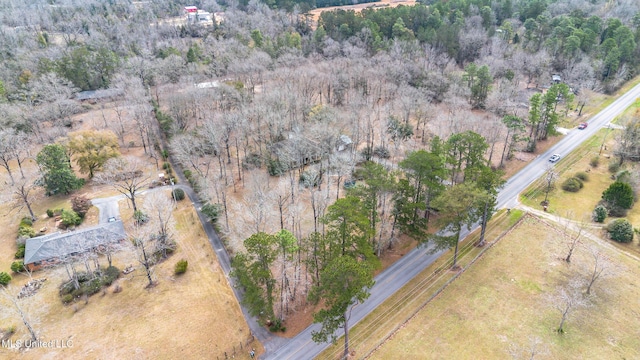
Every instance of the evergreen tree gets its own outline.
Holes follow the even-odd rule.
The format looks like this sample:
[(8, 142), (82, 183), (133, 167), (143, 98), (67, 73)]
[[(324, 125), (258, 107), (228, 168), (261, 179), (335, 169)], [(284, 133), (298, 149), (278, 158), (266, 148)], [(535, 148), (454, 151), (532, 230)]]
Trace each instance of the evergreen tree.
[(344, 331), (344, 358), (348, 358), (349, 350), (349, 320), (352, 306), (361, 303), (369, 297), (369, 290), (374, 284), (372, 269), (366, 262), (361, 262), (348, 256), (342, 256), (333, 260), (322, 273), (321, 286), (313, 288), (309, 298), (316, 301), (323, 299), (325, 307), (314, 315), (314, 323), (321, 323), (323, 327), (318, 331), (312, 332), (312, 338), (314, 342), (325, 342), (329, 339), (333, 342), (337, 340), (336, 330), (342, 327)]
[(78, 179), (71, 168), (70, 160), (66, 149), (63, 145), (57, 144), (48, 144), (40, 151), (36, 157), (36, 161), (43, 176), (43, 182), (48, 195), (59, 194), (68, 194), (72, 191), (81, 187), (85, 181)]

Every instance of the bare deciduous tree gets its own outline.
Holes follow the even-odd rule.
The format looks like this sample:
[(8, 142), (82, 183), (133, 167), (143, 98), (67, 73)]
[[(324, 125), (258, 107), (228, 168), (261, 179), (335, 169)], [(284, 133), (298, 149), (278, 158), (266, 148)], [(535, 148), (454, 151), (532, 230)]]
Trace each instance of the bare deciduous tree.
[(31, 217), (34, 222), (37, 218), (34, 213), (32, 207), (33, 204), (44, 196), (44, 188), (33, 184), (33, 178), (23, 178), (14, 183), (11, 188), (13, 199), (12, 207), (20, 210), (26, 207)]
[(566, 246), (567, 252), (566, 256), (562, 259), (569, 264), (571, 262), (571, 258), (574, 252), (581, 243), (581, 238), (583, 237), (587, 224), (585, 221), (578, 222), (575, 226), (577, 229), (572, 229), (574, 221), (572, 219), (574, 218), (573, 213), (569, 211), (564, 218), (558, 218), (559, 222), (564, 225), (564, 234), (569, 238), (565, 238), (564, 245)]
[(151, 230), (151, 228), (143, 225), (137, 225), (131, 232), (131, 239), (137, 260), (143, 266), (148, 282), (147, 287), (153, 286), (154, 284), (153, 268), (156, 262), (154, 252), (154, 244), (156, 236)]
[(0, 131), (0, 164), (7, 172), (9, 176), (11, 181), (12, 186), (15, 182), (11, 168), (11, 162), (15, 157), (14, 149), (16, 145), (16, 139), (17, 141), (16, 133), (14, 129), (4, 129)]
[(509, 346), (508, 352), (512, 359), (517, 360), (534, 360), (536, 357), (548, 355), (549, 349), (547, 345), (538, 337), (530, 336), (527, 345), (519, 345), (513, 342)]
[(571, 313), (581, 308), (589, 305), (589, 300), (579, 290), (579, 283), (576, 281), (571, 281), (568, 285), (558, 288), (555, 294), (549, 295), (549, 300), (552, 306), (560, 313), (561, 317), (559, 324), (556, 330), (559, 333), (565, 333), (564, 326)]
[(136, 202), (136, 197), (138, 193), (143, 187), (147, 186), (150, 179), (144, 172), (144, 164), (137, 158), (130, 158), (117, 157), (108, 160), (104, 166), (104, 170), (93, 179), (99, 183), (112, 186), (115, 190), (122, 194), (131, 202), (134, 212), (138, 210)]
[(594, 285), (596, 281), (603, 278), (608, 277), (613, 275), (615, 271), (614, 265), (609, 259), (598, 247), (594, 246), (590, 246), (588, 249), (592, 261), (590, 269), (587, 273), (586, 282), (586, 288), (585, 293), (590, 296)]
[(156, 253), (159, 253), (163, 259), (167, 257), (168, 251), (175, 248), (175, 243), (173, 237), (174, 222), (173, 213), (175, 206), (172, 196), (160, 191), (152, 192), (145, 196), (143, 208), (145, 214), (149, 215), (149, 223), (144, 226), (153, 228), (156, 234)]
[(548, 205), (548, 195), (555, 183), (555, 182), (559, 175), (558, 173), (554, 171), (552, 166), (549, 166), (546, 172), (544, 177), (545, 187), (545, 195), (544, 206)]
[(14, 309), (21, 319), (23, 323), (27, 329), (31, 337), (31, 341), (37, 341), (38, 337), (34, 328), (33, 327), (34, 320), (23, 310), (17, 297), (13, 295), (10, 287), (0, 286), (0, 291), (6, 299), (14, 305)]

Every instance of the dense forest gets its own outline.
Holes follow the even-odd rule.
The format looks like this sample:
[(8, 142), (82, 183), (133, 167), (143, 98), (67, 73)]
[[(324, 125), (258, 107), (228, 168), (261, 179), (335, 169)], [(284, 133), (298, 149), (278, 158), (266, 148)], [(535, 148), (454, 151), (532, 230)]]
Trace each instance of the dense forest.
[[(318, 298), (327, 293), (323, 281), (346, 256), (358, 261), (343, 266), (365, 266), (368, 274), (379, 266), (379, 256), (405, 236), (443, 248), (455, 246), (462, 225), (478, 221), (487, 224), (501, 181), (499, 169), (519, 151), (535, 151), (537, 142), (554, 135), (556, 126), (571, 112), (575, 120), (592, 92), (612, 92), (637, 74), (640, 58), (640, 6), (636, 1), (570, 0), (480, 0), (426, 1), (412, 6), (323, 13), (316, 25), (303, 11), (330, 3), (177, 1), (4, 1), (0, 1), (0, 124), (3, 130), (29, 138), (38, 147), (61, 140), (74, 128), (74, 116), (83, 112), (110, 109), (117, 116), (101, 125), (115, 134), (121, 146), (139, 147), (157, 164), (169, 157), (179, 163), (198, 194), (221, 212), (219, 228), (234, 256), (234, 274), (246, 291), (245, 304), (264, 320), (282, 320), (306, 302), (308, 292)], [(205, 25), (185, 22), (181, 10), (187, 4), (221, 14), (219, 20)], [(80, 103), (75, 97), (81, 90), (111, 90), (109, 103)], [(433, 215), (455, 235), (445, 238), (428, 236)], [(3, 145), (1, 156), (11, 160), (13, 147)], [(554, 85), (552, 74), (561, 78)]]

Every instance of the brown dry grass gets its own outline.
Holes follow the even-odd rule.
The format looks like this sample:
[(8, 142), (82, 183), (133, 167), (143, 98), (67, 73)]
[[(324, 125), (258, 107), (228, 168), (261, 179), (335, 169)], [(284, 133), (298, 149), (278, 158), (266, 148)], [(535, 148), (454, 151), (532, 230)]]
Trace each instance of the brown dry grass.
[[(615, 148), (615, 132), (621, 130), (613, 130), (603, 129), (556, 165), (555, 169), (560, 175), (555, 187), (550, 191), (548, 211), (553, 214), (567, 218), (572, 218), (578, 221), (591, 221), (591, 213), (601, 199), (602, 193), (614, 182), (608, 169), (609, 162), (617, 162), (611, 150)], [(540, 179), (522, 193), (521, 200), (524, 204), (537, 209), (542, 209), (540, 203), (545, 199), (545, 187), (544, 181)], [(589, 180), (584, 183), (584, 187), (577, 193), (567, 192), (561, 189), (561, 185), (564, 180), (575, 175), (579, 171), (588, 171)], [(630, 244), (613, 243), (615, 246), (633, 254), (640, 255), (640, 239), (636, 235)], [(626, 217), (636, 229), (640, 224), (640, 207), (636, 204), (628, 213)], [(638, 164), (626, 162), (623, 168), (633, 173), (638, 172)], [(600, 163), (598, 167), (594, 168), (589, 165), (590, 160), (596, 156), (600, 156)], [(601, 155), (598, 154), (604, 139), (605, 146)], [(606, 231), (600, 230), (599, 235), (606, 237)], [(637, 104), (629, 108), (635, 112)], [(604, 225), (614, 218), (607, 218)]]
[(356, 12), (359, 12), (366, 8), (396, 7), (401, 5), (410, 6), (417, 4), (415, 0), (382, 0), (377, 2), (352, 5), (337, 6), (333, 7), (320, 8), (309, 11), (308, 14), (311, 15), (311, 19), (315, 22), (317, 22), (322, 12), (329, 11), (337, 10), (338, 9), (347, 11), (352, 10)]
[[(604, 137), (609, 130), (603, 129), (570, 154), (564, 157), (560, 162), (555, 165), (554, 170), (559, 173), (559, 177), (556, 181), (555, 185), (549, 193), (549, 201), (548, 212), (565, 217), (573, 217), (577, 220), (590, 219), (590, 215), (600, 199), (603, 191), (613, 182), (607, 169), (611, 156), (610, 151), (605, 151), (599, 156), (599, 151)], [(522, 193), (521, 201), (525, 204), (535, 208), (542, 209), (540, 203), (544, 200), (546, 191), (546, 183), (542, 177), (535, 182), (531, 187)], [(562, 190), (561, 185), (566, 179), (574, 176), (578, 172), (588, 172), (588, 181), (584, 182), (584, 186), (580, 191), (573, 193)], [(615, 142), (613, 134), (608, 134), (606, 141), (608, 150), (613, 147)], [(594, 168), (590, 166), (591, 159), (598, 156), (600, 160), (598, 167)]]
[[(123, 291), (114, 294), (114, 286), (89, 298), (88, 305), (81, 300), (69, 306), (63, 306), (57, 293), (58, 286), (67, 278), (64, 268), (45, 269), (34, 274), (34, 278), (47, 278), (45, 285), (34, 297), (19, 301), (29, 316), (42, 340), (71, 340), (74, 347), (63, 349), (31, 349), (22, 353), (23, 358), (117, 358), (156, 359), (183, 358), (187, 359), (224, 358), (225, 352), (230, 356), (235, 353), (237, 358), (249, 358), (247, 346), (255, 348), (260, 354), (263, 347), (256, 341), (248, 343), (251, 336), (236, 299), (191, 205), (188, 201), (182, 201), (175, 212), (177, 251), (166, 261), (155, 267), (157, 286), (147, 289), (145, 276), (129, 250), (121, 252), (114, 257), (114, 265), (122, 269), (131, 264), (139, 267), (136, 271), (117, 280)], [(0, 205), (0, 227), (7, 230), (0, 235), (0, 271), (8, 271), (16, 249), (15, 240), (19, 219), (26, 213), (9, 210), (7, 202)], [(38, 219), (33, 226), (36, 230), (47, 226), (47, 232), (55, 231), (53, 219), (46, 218), (45, 209), (71, 208), (67, 197), (56, 196), (43, 198), (33, 207)], [(15, 325), (13, 340), (26, 339), (28, 335), (22, 323), (6, 299), (0, 297), (0, 330)], [(112, 190), (89, 183), (81, 192), (91, 197), (114, 195)], [(175, 263), (182, 258), (189, 259), (189, 269), (185, 275), (177, 277), (173, 274)], [(28, 279), (25, 275), (14, 275), (10, 291), (15, 294)], [(121, 218), (127, 223), (131, 217), (131, 211), (124, 200), (120, 202)], [(93, 207), (88, 213), (84, 226), (97, 223), (98, 211)], [(1, 349), (0, 358), (18, 356), (17, 352)], [(101, 264), (106, 267), (106, 259), (100, 259)]]
[[(391, 334), (395, 328), (403, 323), (432, 297), (437, 293), (440, 288), (455, 276), (456, 272), (450, 270), (452, 263), (452, 251), (448, 251), (406, 285), (388, 299), (354, 327), (350, 332), (350, 350), (360, 358), (383, 342), (385, 338)], [(521, 217), (521, 212), (515, 210), (508, 214), (504, 211), (499, 212), (490, 223), (486, 235), (486, 239), (489, 244), (497, 239), (503, 232), (512, 227), (515, 221)], [(472, 246), (479, 239), (479, 230), (467, 237), (461, 244), (458, 263), (462, 267), (467, 265), (485, 249)], [(343, 348), (343, 343), (339, 341), (320, 354), (319, 359), (333, 359), (338, 357)]]
[(640, 310), (635, 300), (640, 294), (640, 289), (633, 285), (640, 274), (637, 261), (607, 247), (601, 247), (611, 259), (620, 265), (616, 276), (596, 283), (596, 296), (591, 307), (577, 311), (569, 317), (564, 336), (554, 331), (559, 322), (559, 314), (546, 300), (546, 296), (590, 263), (585, 250), (578, 251), (570, 265), (559, 259), (565, 251), (557, 230), (533, 217), (528, 217), (517, 229), (502, 240), (477, 263), (450, 286), (372, 355), (373, 359), (407, 358), (434, 359), (510, 359), (509, 348), (514, 345), (522, 349), (528, 345), (530, 337), (538, 337), (548, 352), (548, 358), (559, 359), (589, 358), (593, 359), (620, 358), (638, 358), (640, 345), (637, 335), (640, 329), (636, 316)]
[[(113, 286), (103, 294), (99, 293), (90, 298), (86, 306), (83, 301), (67, 306), (62, 305), (57, 294), (57, 287), (65, 277), (63, 268), (38, 272), (35, 277), (48, 277), (46, 284), (34, 298), (28, 300), (31, 304), (27, 309), (32, 317), (38, 318), (36, 328), (43, 339), (72, 339), (73, 348), (61, 350), (36, 349), (25, 352), (25, 358), (136, 358), (191, 358), (195, 359), (223, 357), (225, 351), (231, 356), (235, 346), (239, 358), (248, 358), (248, 351), (240, 351), (240, 344), (261, 349), (257, 341), (247, 345), (250, 334), (239, 307), (193, 209), (188, 202), (182, 202), (175, 213), (177, 250), (170, 258), (155, 268), (157, 285), (149, 289), (145, 288), (146, 282), (143, 272), (139, 267), (134, 273), (124, 276), (116, 282), (124, 289), (119, 293), (113, 293)], [(131, 264), (138, 265), (128, 252), (118, 254), (113, 264), (121, 269)], [(182, 258), (189, 259), (189, 269), (183, 276), (174, 276), (173, 271), (175, 263)], [(26, 334), (18, 318), (12, 313), (4, 323), (15, 325), (18, 331), (14, 339), (24, 338)], [(23, 283), (25, 279), (18, 276), (17, 283)]]

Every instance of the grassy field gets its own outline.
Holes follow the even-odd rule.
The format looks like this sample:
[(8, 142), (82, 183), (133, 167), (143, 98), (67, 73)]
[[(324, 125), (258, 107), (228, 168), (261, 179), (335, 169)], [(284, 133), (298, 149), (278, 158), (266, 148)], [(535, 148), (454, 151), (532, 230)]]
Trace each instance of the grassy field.
[[(600, 199), (602, 193), (613, 181), (608, 170), (608, 164), (612, 160), (610, 151), (615, 142), (613, 134), (607, 129), (601, 129), (597, 135), (589, 139), (578, 148), (566, 156), (554, 166), (553, 170), (560, 175), (549, 193), (549, 199), (548, 211), (566, 217), (569, 212), (577, 219), (588, 218)], [(520, 201), (524, 204), (532, 207), (542, 209), (541, 202), (545, 199), (547, 184), (543, 176), (522, 193)], [(584, 187), (577, 193), (568, 192), (561, 189), (561, 185), (566, 179), (574, 176), (578, 172), (587, 172), (588, 180), (584, 182)], [(599, 157), (599, 165), (595, 168), (589, 165), (593, 157)], [(598, 154), (604, 138), (608, 150), (603, 150), (603, 154)]]
[(566, 250), (559, 230), (532, 216), (527, 216), (521, 224), (486, 253), (471, 269), (465, 272), (442, 293), (408, 322), (383, 345), (372, 354), (372, 359), (511, 359), (510, 351), (519, 353), (519, 358), (529, 358), (528, 349), (532, 338), (541, 342), (537, 347), (540, 358), (567, 359), (628, 359), (640, 357), (640, 324), (637, 320), (640, 309), (636, 300), (640, 295), (640, 288), (634, 285), (640, 273), (640, 263), (611, 247), (602, 247), (609, 258), (617, 264), (615, 276), (611, 276), (596, 283), (590, 306), (571, 313), (562, 335), (555, 332), (560, 320), (560, 315), (547, 298), (574, 277), (585, 278), (592, 261), (582, 247), (575, 254), (572, 262), (568, 264), (561, 260)]
[[(616, 145), (616, 134), (623, 130), (602, 129), (594, 136), (589, 139), (574, 151), (566, 156), (553, 167), (559, 176), (549, 193), (548, 212), (559, 216), (581, 221), (590, 221), (591, 213), (601, 199), (602, 193), (614, 182), (608, 169), (609, 163), (617, 163), (617, 159), (613, 153)], [(541, 203), (545, 198), (547, 186), (542, 177), (535, 182), (521, 194), (520, 200), (523, 204), (538, 209), (542, 209)], [(577, 193), (568, 192), (561, 189), (562, 183), (568, 178), (573, 177), (576, 173), (582, 171), (588, 173), (588, 181), (584, 182), (584, 187)], [(636, 236), (631, 244), (614, 244), (619, 248), (640, 256), (640, 239)], [(635, 227), (640, 227), (640, 208), (637, 204), (628, 213), (626, 217)], [(638, 164), (626, 161), (621, 169), (637, 174)], [(620, 116), (627, 116), (635, 114), (640, 107), (640, 101), (637, 101)], [(598, 167), (590, 167), (590, 160), (596, 156), (600, 159)], [(600, 235), (605, 237), (606, 233), (601, 230)], [(613, 219), (608, 217), (605, 223)]]
[[(156, 287), (145, 289), (146, 279), (141, 268), (128, 250), (118, 253), (114, 259), (114, 265), (122, 269), (129, 265), (137, 266), (136, 271), (120, 278), (117, 283), (123, 290), (115, 294), (113, 285), (104, 292), (90, 297), (86, 305), (83, 300), (65, 307), (60, 301), (56, 288), (67, 277), (63, 267), (36, 272), (34, 278), (47, 278), (44, 287), (34, 296), (21, 301), (21, 305), (32, 320), (34, 327), (43, 340), (71, 339), (74, 347), (65, 349), (31, 349), (21, 354), (26, 359), (88, 358), (187, 359), (225, 359), (225, 352), (230, 357), (235, 353), (235, 358), (249, 358), (248, 352), (252, 346), (261, 354), (263, 347), (256, 341), (251, 342), (251, 335), (234, 295), (189, 201), (182, 201), (175, 212), (177, 251), (166, 261), (155, 267)], [(26, 339), (27, 333), (19, 318), (5, 298), (0, 296), (0, 330), (14, 325), (16, 332), (12, 340)], [(2, 235), (2, 271), (8, 270), (5, 260), (12, 256), (15, 233)], [(189, 269), (184, 275), (177, 277), (173, 272), (175, 263), (182, 258), (189, 259)], [(38, 208), (39, 215), (47, 208), (65, 205), (65, 199), (47, 198)], [(29, 279), (17, 274), (12, 282), (10, 292), (15, 293)], [(15, 226), (18, 215), (1, 217), (2, 226), (12, 230)], [(18, 355), (0, 348), (0, 359)], [(127, 220), (127, 205), (121, 201), (122, 218)], [(40, 220), (33, 226), (39, 226)], [(101, 259), (103, 265), (107, 260)]]
[[(421, 273), (414, 279), (386, 301), (353, 328), (350, 333), (350, 348), (359, 358), (378, 346), (402, 324), (432, 298), (444, 285), (455, 277), (457, 272), (450, 271), (453, 251), (449, 251)], [(491, 222), (486, 235), (486, 241), (490, 244), (515, 223), (522, 216), (521, 212), (515, 210), (507, 214), (504, 210), (497, 214)], [(477, 230), (461, 244), (458, 261), (459, 266), (465, 267), (481, 254), (490, 245), (480, 248), (473, 246), (480, 236)], [(343, 343), (339, 342), (320, 354), (319, 359), (335, 359), (342, 353)]]

